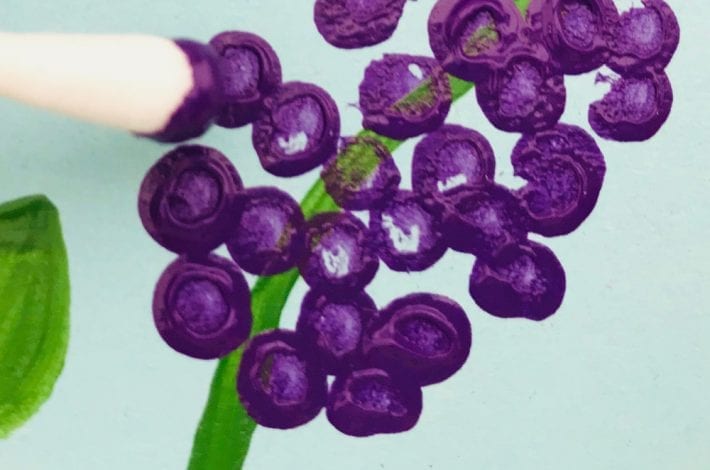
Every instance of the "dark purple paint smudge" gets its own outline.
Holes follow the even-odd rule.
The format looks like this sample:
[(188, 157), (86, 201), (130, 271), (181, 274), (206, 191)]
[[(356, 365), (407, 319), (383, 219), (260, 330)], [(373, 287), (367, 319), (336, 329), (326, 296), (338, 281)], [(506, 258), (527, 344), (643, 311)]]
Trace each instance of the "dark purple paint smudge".
[(198, 137), (204, 133), (212, 123), (224, 102), (222, 75), (219, 66), (219, 60), (212, 48), (203, 44), (188, 40), (180, 39), (174, 41), (186, 55), (193, 72), (193, 87), (185, 98), (180, 106), (176, 109), (163, 129), (153, 134), (138, 134), (161, 142), (171, 143), (183, 141)]

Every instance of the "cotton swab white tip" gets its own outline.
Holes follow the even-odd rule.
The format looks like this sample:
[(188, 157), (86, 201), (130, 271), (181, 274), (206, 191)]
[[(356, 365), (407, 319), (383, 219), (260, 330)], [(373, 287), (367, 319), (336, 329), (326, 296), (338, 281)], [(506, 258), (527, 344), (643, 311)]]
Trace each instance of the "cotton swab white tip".
[(23, 102), (96, 123), (123, 129), (161, 141), (176, 142), (199, 136), (207, 129), (222, 103), (222, 87), (217, 56), (209, 46), (186, 40), (172, 40), (144, 35), (93, 35), (37, 33), (0, 33), (0, 95)]

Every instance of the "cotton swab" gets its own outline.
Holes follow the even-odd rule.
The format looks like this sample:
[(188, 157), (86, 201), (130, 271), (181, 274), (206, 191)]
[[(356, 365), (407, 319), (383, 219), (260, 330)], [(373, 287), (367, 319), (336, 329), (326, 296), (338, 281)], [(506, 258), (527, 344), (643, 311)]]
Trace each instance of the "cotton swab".
[(19, 101), (92, 122), (119, 128), (163, 142), (178, 142), (199, 136), (208, 128), (223, 103), (222, 81), (216, 53), (209, 46), (188, 40), (173, 40), (145, 35), (104, 35), (29, 33), (0, 33), (0, 95)]

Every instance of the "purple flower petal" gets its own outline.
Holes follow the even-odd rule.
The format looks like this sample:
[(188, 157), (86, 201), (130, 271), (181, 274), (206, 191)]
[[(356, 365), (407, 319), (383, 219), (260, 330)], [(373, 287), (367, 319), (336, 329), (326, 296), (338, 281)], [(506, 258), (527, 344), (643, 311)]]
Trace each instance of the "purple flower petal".
[(224, 102), (222, 74), (219, 65), (219, 58), (211, 47), (191, 40), (179, 39), (174, 42), (185, 54), (192, 70), (193, 80), (193, 87), (185, 97), (181, 105), (176, 109), (163, 129), (153, 134), (138, 134), (160, 142), (171, 143), (184, 141), (201, 136), (211, 125)]
[(320, 165), (335, 153), (340, 130), (340, 118), (336, 104), (327, 92), (315, 85), (299, 82), (287, 82), (277, 92), (264, 100), (264, 109), (253, 126), (252, 141), (264, 169), (277, 176), (296, 176), (313, 169)]
[(252, 323), (249, 288), (239, 268), (232, 261), (213, 255), (200, 259), (179, 258), (169, 266), (160, 277), (155, 290), (153, 304), (153, 312), (155, 325), (162, 338), (176, 351), (195, 358), (212, 359), (224, 356), (240, 346), (248, 337)]
[(272, 187), (248, 188), (239, 198), (235, 206), (236, 210), (233, 214), (236, 223), (227, 242), (227, 247), (234, 260), (247, 272), (259, 275), (274, 275), (295, 267), (301, 255), (303, 244), (304, 218), (298, 203), (287, 193)]
[(231, 128), (243, 126), (254, 121), (261, 110), (264, 98), (275, 92), (281, 83), (282, 78), (280, 62), (276, 54), (269, 44), (262, 38), (254, 34), (237, 31), (225, 31), (212, 38), (210, 42), (219, 55), (224, 83), (225, 102), (217, 119), (217, 124), (224, 127)]
[(523, 25), (523, 19), (520, 12), (511, 0), (439, 0), (431, 12), (428, 23), (429, 42), (434, 55), (448, 73), (465, 80), (480, 82), (504, 62), (510, 47), (518, 42)]
[(673, 101), (673, 93), (669, 79), (664, 72), (650, 69), (638, 69), (625, 75), (624, 77), (612, 81), (611, 90), (602, 99), (591, 104), (588, 113), (589, 122), (594, 131), (602, 138), (624, 142), (633, 141), (643, 141), (650, 138), (658, 132), (669, 116)]
[(333, 426), (344, 434), (356, 437), (363, 437), (379, 434), (404, 432), (414, 427), (418, 420), (422, 409), (422, 390), (408, 378), (378, 368), (367, 368), (353, 371), (337, 377), (331, 387), (326, 407), (327, 417)]
[(454, 301), (446, 297), (434, 294), (419, 293), (407, 295), (392, 302), (377, 316), (370, 326), (363, 342), (363, 351), (369, 363), (388, 370), (395, 370), (405, 374), (420, 385), (428, 385), (444, 381), (461, 368), (468, 357), (471, 348), (472, 336), (470, 323), (463, 309)]
[(441, 230), (441, 211), (410, 191), (399, 191), (396, 196), (382, 207), (370, 212), (370, 229), (379, 257), (392, 269), (398, 271), (422, 271), (430, 267), (443, 256), (447, 248)]
[(326, 375), (302, 338), (294, 332), (283, 330), (273, 330), (258, 335), (249, 341), (243, 355), (237, 378), (237, 389), (240, 400), (249, 415), (257, 424), (271, 428), (284, 429), (294, 428), (310, 421), (316, 417), (325, 404), (327, 393)]
[(435, 130), (443, 124), (450, 107), (452, 98), (448, 78), (435, 60), (427, 57), (402, 54), (385, 54), (382, 59), (371, 62), (365, 71), (364, 77), (359, 87), (359, 105), (363, 115), (363, 126), (381, 135), (400, 140), (412, 137)]
[(474, 186), (492, 182), (494, 178), (495, 168), (495, 158), (493, 150), (487, 139), (482, 135), (474, 130), (455, 125), (444, 125), (437, 130), (429, 134), (416, 145), (412, 163), (412, 187), (415, 192), (425, 197), (433, 197), (443, 202), (448, 202), (448, 193), (461, 186)]
[(562, 303), (566, 286), (565, 274), (562, 266), (550, 249), (534, 242), (526, 242), (519, 244), (511, 244), (502, 249), (493, 259), (486, 261), (478, 259), (475, 264), (470, 278), (469, 289), (471, 296), (478, 306), (491, 315), (503, 318), (513, 318), (520, 317), (538, 321), (544, 320), (556, 312)]
[(406, 0), (317, 0), (314, 9), (314, 21), (319, 32), (327, 42), (336, 47), (347, 49), (361, 48), (374, 45), (383, 42), (392, 36), (401, 17)]
[(591, 71), (603, 65), (609, 56), (609, 45), (618, 17), (618, 12), (612, 0), (533, 0), (528, 9), (528, 20), (534, 31), (534, 35), (542, 40), (550, 51), (557, 69), (566, 74), (579, 74)]
[(532, 221), (531, 230), (546, 236), (554, 236), (567, 234), (575, 230), (591, 213), (596, 203), (601, 190), (606, 168), (603, 155), (591, 136), (579, 127), (563, 124), (559, 124), (552, 129), (535, 134), (523, 136), (516, 145), (512, 154), (512, 162), (515, 175), (525, 179), (529, 182), (517, 192)]
[(309, 291), (303, 299), (296, 329), (310, 344), (314, 348), (326, 371), (333, 373), (345, 371), (361, 359), (361, 346), (363, 334), (366, 327), (377, 312), (377, 308), (374, 302), (366, 293), (362, 292), (351, 298), (332, 298), (316, 291)]
[(346, 213), (329, 212), (318, 214), (307, 222), (305, 237), (305, 256), (299, 267), (301, 275), (311, 288), (330, 295), (341, 295), (345, 297), (355, 295), (371, 282), (380, 265), (364, 224), (352, 214)]
[(612, 55), (608, 63), (609, 67), (616, 72), (624, 74), (634, 69), (650, 67), (662, 70), (670, 62), (678, 46), (680, 34), (680, 28), (675, 15), (667, 3), (662, 0), (643, 0), (644, 7), (640, 8), (633, 8), (621, 15), (611, 41)]
[(235, 198), (242, 189), (242, 183), (236, 169), (225, 156), (213, 148), (195, 145), (177, 147), (166, 154), (152, 166), (146, 175), (140, 188), (138, 206), (140, 218), (146, 230), (159, 244), (176, 253), (207, 253), (223, 243), (231, 226), (230, 209)]
[(519, 198), (508, 189), (502, 186), (492, 184), (478, 187), (463, 187), (455, 191), (452, 195), (452, 203), (446, 216), (444, 231), (449, 246), (454, 250), (473, 254), (480, 257), (490, 257), (505, 245), (526, 239), (530, 222)]
[(564, 110), (566, 101), (566, 93), (563, 76), (554, 70), (549, 61), (549, 56), (542, 47), (522, 45), (507, 55), (505, 64), (492, 72), (490, 76), (476, 87), (476, 96), (481, 109), (492, 124), (499, 129), (508, 132), (530, 133), (550, 128), (558, 122)]

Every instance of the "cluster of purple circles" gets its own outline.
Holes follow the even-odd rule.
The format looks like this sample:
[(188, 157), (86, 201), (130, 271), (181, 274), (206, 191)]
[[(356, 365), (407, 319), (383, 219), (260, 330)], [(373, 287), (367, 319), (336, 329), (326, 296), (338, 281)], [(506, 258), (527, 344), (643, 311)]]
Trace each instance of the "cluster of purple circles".
[[(431, 13), (427, 29), (434, 57), (388, 54), (368, 65), (358, 91), (365, 129), (395, 140), (424, 135), (415, 148), (412, 163), (412, 190), (400, 189), (401, 175), (389, 149), (373, 134), (341, 138), (338, 108), (326, 91), (311, 83), (283, 81), (279, 59), (268, 43), (254, 34), (232, 31), (214, 37), (204, 55), (220, 73), (223, 99), (213, 118), (219, 126), (234, 128), (251, 124), (253, 147), (264, 169), (275, 176), (292, 177), (320, 167), (326, 190), (342, 210), (317, 214), (308, 220), (292, 196), (274, 187), (245, 187), (236, 168), (219, 150), (199, 145), (181, 145), (164, 155), (148, 172), (139, 191), (139, 214), (146, 230), (162, 246), (179, 255), (158, 280), (152, 309), (157, 330), (170, 347), (193, 358), (219, 359), (246, 343), (236, 382), (240, 402), (259, 425), (282, 429), (303, 425), (325, 409), (328, 420), (341, 432), (356, 437), (412, 429), (422, 412), (422, 387), (449, 379), (468, 359), (472, 341), (471, 325), (464, 310), (452, 299), (433, 293), (411, 293), (379, 309), (366, 291), (382, 262), (393, 271), (412, 272), (430, 269), (449, 249), (475, 256), (468, 285), (470, 296), (481, 309), (497, 317), (543, 321), (560, 309), (566, 288), (565, 270), (550, 248), (527, 238), (530, 233), (551, 237), (572, 233), (588, 218), (597, 203), (606, 170), (604, 156), (591, 135), (579, 127), (559, 122), (566, 103), (564, 75), (586, 73), (606, 65), (618, 73), (607, 96), (589, 106), (589, 124), (600, 137), (621, 141), (641, 141), (655, 134), (669, 115), (673, 93), (664, 71), (678, 45), (679, 25), (667, 4), (660, 0), (644, 0), (644, 6), (619, 14), (611, 0), (532, 0), (525, 19), (512, 0), (438, 0)], [(405, 4), (404, 0), (317, 0), (314, 10), (315, 25), (328, 42), (340, 48), (364, 47), (384, 41), (393, 34)], [(296, 329), (267, 331), (250, 338), (252, 319), (249, 289), (243, 272), (263, 276), (275, 275), (297, 268), (310, 289), (303, 299)], [(510, 155), (515, 174), (527, 182), (515, 191), (495, 182), (496, 157), (488, 140), (476, 130), (445, 122), (453, 97), (448, 75), (476, 82), (476, 97), (485, 116), (500, 130), (523, 134)], [(225, 243), (231, 260), (213, 253)], [(368, 225), (354, 213), (368, 211)]]

